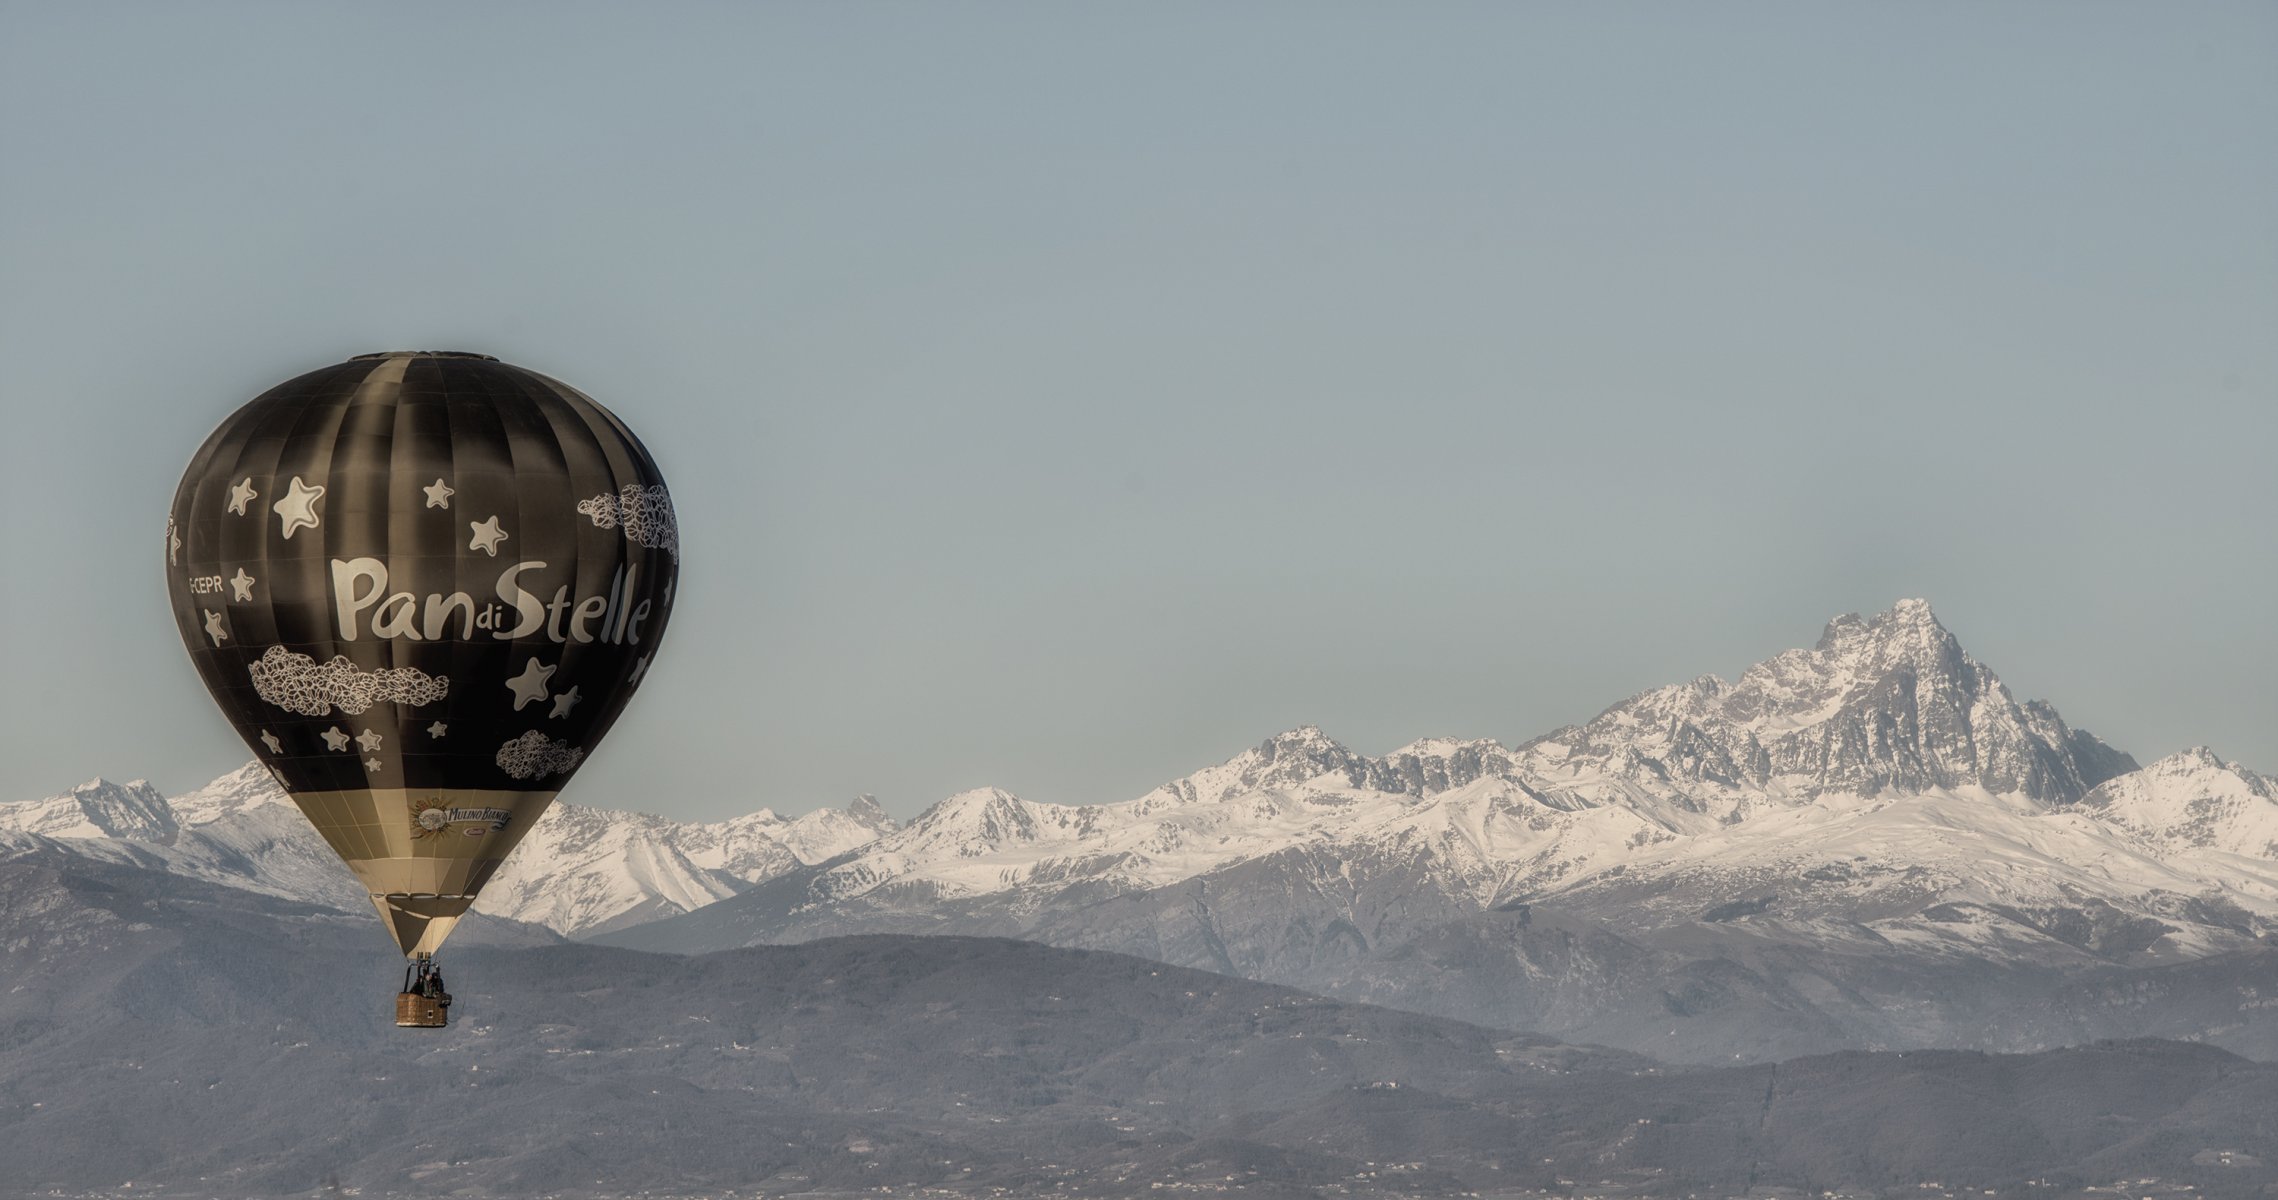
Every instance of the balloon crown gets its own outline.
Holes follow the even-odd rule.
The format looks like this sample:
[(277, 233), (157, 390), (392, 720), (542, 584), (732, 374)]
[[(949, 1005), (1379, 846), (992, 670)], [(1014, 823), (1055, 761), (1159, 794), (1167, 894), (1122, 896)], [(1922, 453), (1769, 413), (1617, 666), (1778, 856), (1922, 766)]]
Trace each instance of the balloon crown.
[(493, 362), (500, 361), (494, 356), (474, 352), (456, 351), (420, 350), (416, 351), (398, 351), (371, 353), (352, 356), (351, 361), (362, 361), (404, 357), (423, 358), (466, 359)]

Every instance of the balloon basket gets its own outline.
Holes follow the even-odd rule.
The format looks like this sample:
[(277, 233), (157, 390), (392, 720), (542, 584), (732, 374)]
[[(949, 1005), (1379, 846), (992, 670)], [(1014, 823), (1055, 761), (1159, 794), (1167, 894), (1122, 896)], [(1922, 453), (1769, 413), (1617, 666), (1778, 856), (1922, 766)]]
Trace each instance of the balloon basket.
[(447, 1010), (439, 1001), (414, 992), (403, 992), (396, 996), (396, 1026), (408, 1028), (444, 1028), (447, 1024)]

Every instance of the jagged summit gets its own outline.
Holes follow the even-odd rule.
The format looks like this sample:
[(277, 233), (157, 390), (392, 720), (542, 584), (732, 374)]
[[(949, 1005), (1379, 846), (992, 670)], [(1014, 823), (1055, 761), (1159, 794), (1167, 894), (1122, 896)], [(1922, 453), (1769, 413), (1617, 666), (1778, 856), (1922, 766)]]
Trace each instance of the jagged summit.
[(1870, 619), (1847, 613), (1831, 621), (1814, 649), (1786, 651), (1748, 668), (1733, 685), (1711, 676), (1641, 694), (1610, 708), (1586, 725), (1562, 729), (1528, 744), (1526, 765), (1554, 781), (1601, 792), (1607, 783), (1656, 795), (1674, 812), (1722, 811), (1751, 797), (1801, 800), (1829, 793), (1875, 794), (1973, 786), (2050, 805), (2071, 803), (2097, 784), (2136, 765), (2127, 756), (2067, 726), (2047, 704), (2018, 702), (1992, 671), (1968, 655), (1923, 600), (1904, 600)]
[(1946, 633), (1928, 600), (1919, 598), (1902, 598), (1888, 610), (1867, 618), (1856, 612), (1847, 612), (1830, 618), (1815, 649), (1825, 651), (1884, 630), (1902, 630), (1920, 636), (1934, 637)]
[(1837, 715), (1839, 705), (1863, 684), (1872, 685), (1907, 670), (1953, 686), (1969, 686), (1963, 678), (1974, 664), (1950, 632), (1940, 625), (1926, 600), (1901, 600), (1889, 611), (1864, 619), (1853, 613), (1833, 618), (1812, 650), (1790, 650), (1749, 668), (1723, 695), (1722, 704), (1726, 717), (1778, 733), (1815, 724)]
[(1346, 748), (1316, 725), (1306, 724), (1269, 737), (1257, 749), (1268, 758), (1287, 754), (1342, 753)]
[(137, 779), (120, 785), (99, 776), (60, 794), (28, 803), (0, 806), (0, 831), (56, 838), (111, 838), (164, 845), (173, 843), (179, 830), (175, 814), (163, 796), (145, 780)]
[(176, 819), (184, 826), (202, 826), (233, 816), (269, 806), (290, 806), (290, 801), (271, 775), (258, 761), (250, 761), (241, 767), (190, 793), (170, 798), (169, 803)]
[(1236, 795), (1273, 788), (1295, 786), (1326, 773), (1347, 768), (1360, 757), (1315, 726), (1306, 725), (1278, 734), (1218, 765), (1162, 785), (1133, 803), (1139, 811), (1218, 803)]
[(909, 825), (909, 837), (923, 841), (938, 841), (945, 835), (996, 843), (1033, 840), (1041, 826), (1051, 822), (1051, 817), (1040, 810), (1071, 807), (1032, 804), (1003, 789), (984, 786), (957, 793), (930, 807)]
[(2225, 759), (2209, 746), (2201, 744), (2193, 746), (2155, 762), (2147, 770), (2186, 766), (2223, 770), (2239, 773), (2247, 771), (2239, 762)]

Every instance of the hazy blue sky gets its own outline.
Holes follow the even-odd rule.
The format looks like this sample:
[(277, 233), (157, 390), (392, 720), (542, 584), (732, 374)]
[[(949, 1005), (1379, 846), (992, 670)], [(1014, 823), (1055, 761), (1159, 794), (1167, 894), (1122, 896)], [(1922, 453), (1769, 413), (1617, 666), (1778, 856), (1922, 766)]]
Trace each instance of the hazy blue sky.
[(1649, 687), (1811, 643), (1827, 616), (1919, 594), (2013, 686), (2144, 758), (2196, 744), (2278, 771), (2278, 5), (1542, 5), (102, 5), (0, 4), (0, 377), (7, 502), (2, 799), (37, 797), (98, 773), (186, 790), (248, 758), (204, 696), (168, 620), (157, 561), (165, 505), (191, 451), (224, 414), (274, 382), (362, 351), (475, 348), (581, 385), (639, 429), (670, 477), (687, 542), (681, 607), (651, 685), (568, 793), (573, 800), (695, 816), (810, 807), (872, 790), (900, 815), (982, 783), (1053, 801), (1119, 800), (1303, 722), (1373, 753), (1425, 734), (1526, 738)]

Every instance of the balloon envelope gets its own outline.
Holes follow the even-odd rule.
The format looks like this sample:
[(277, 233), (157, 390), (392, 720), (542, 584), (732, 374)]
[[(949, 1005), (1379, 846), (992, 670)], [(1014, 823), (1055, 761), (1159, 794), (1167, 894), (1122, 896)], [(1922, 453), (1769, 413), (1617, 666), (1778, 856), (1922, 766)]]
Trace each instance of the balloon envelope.
[(200, 674), (229, 721), (368, 889), (406, 955), (433, 951), (640, 687), (669, 619), (678, 566), (678, 530), (664, 480), (642, 443), (612, 413), (565, 384), (484, 356), (422, 352), (364, 356), (298, 377), (264, 393), (227, 418), (194, 456), (167, 519), (166, 574), (175, 620)]

